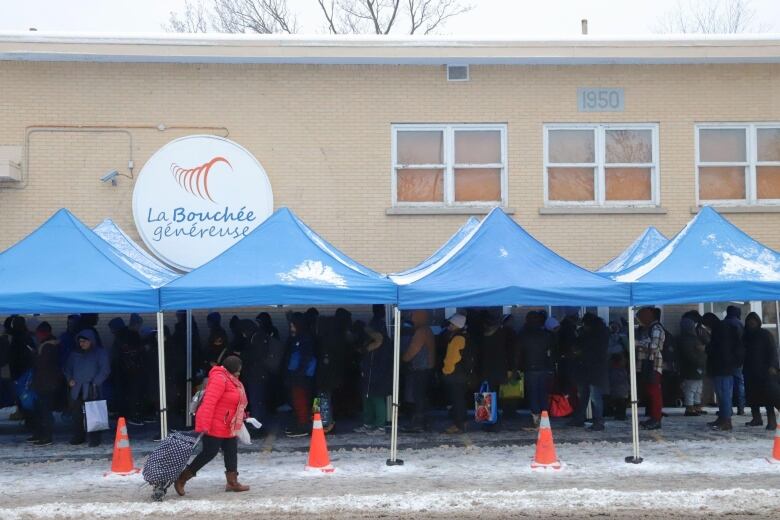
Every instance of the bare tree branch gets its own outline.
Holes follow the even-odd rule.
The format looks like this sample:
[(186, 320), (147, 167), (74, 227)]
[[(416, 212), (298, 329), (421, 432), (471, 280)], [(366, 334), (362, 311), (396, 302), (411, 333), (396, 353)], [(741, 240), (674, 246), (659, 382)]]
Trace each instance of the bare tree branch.
[(213, 24), (220, 32), (237, 33), (253, 32), (262, 34), (281, 33), (294, 34), (299, 29), (295, 15), (289, 12), (286, 0), (213, 0)]
[(185, 0), (184, 12), (180, 13), (171, 12), (168, 23), (162, 25), (162, 29), (167, 32), (186, 33), (204, 33), (208, 31), (207, 12), (202, 0), (193, 3), (188, 0)]
[(317, 0), (320, 6), (327, 23), (327, 28), (331, 34), (338, 34), (339, 32), (336, 28), (334, 21), (335, 4), (335, 0), (330, 0), (330, 12), (325, 4), (326, 4), (326, 0)]
[(756, 12), (752, 5), (752, 0), (678, 0), (677, 4), (673, 10), (664, 14), (656, 23), (655, 32), (666, 33), (730, 34), (748, 32), (761, 32), (770, 29), (766, 24), (755, 23)]

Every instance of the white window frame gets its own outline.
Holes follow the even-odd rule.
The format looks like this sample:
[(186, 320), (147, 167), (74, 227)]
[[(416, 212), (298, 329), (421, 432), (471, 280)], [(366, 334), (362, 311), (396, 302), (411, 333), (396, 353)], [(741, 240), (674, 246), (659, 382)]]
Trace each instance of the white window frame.
[[(544, 125), (543, 134), (543, 163), (544, 206), (552, 207), (658, 207), (660, 203), (660, 170), (659, 147), (659, 125), (655, 123), (634, 123), (586, 124), (580, 123), (570, 124), (556, 123)], [(549, 199), (548, 171), (549, 167), (591, 167), (595, 169), (594, 192), (594, 200), (584, 201), (562, 201)], [(595, 163), (550, 163), (548, 154), (549, 148), (549, 134), (551, 130), (589, 130), (594, 131)], [(652, 163), (606, 163), (606, 132), (617, 130), (650, 130), (652, 143)], [(625, 201), (612, 201), (606, 200), (606, 170), (608, 168), (649, 168), (651, 172), (651, 200)]]
[[(780, 161), (758, 161), (758, 144), (757, 133), (759, 129), (780, 129), (780, 123), (763, 122), (761, 123), (700, 123), (695, 125), (694, 135), (695, 141), (695, 188), (697, 205), (739, 206), (746, 205), (765, 206), (780, 205), (780, 199), (757, 199), (757, 166), (780, 166)], [(744, 130), (746, 134), (746, 162), (700, 162), (700, 133), (701, 129), (735, 129)], [(700, 190), (699, 171), (700, 167), (732, 167), (734, 166), (744, 166), (746, 170), (745, 179), (746, 199), (700, 199)]]
[[(462, 207), (492, 208), (498, 205), (506, 208), (508, 201), (508, 187), (507, 174), (508, 170), (507, 151), (507, 124), (392, 124), (391, 164), (392, 175), (391, 196), (392, 207), (433, 207), (437, 208)], [(443, 135), (443, 164), (407, 165), (397, 162), (397, 135), (399, 131), (441, 131)], [(397, 200), (397, 169), (444, 169), (443, 202), (409, 202)], [(500, 135), (501, 157), (501, 163), (483, 164), (465, 164), (455, 163), (455, 135), (456, 131), (499, 131)], [(500, 169), (501, 201), (455, 201), (455, 169), (484, 168)]]

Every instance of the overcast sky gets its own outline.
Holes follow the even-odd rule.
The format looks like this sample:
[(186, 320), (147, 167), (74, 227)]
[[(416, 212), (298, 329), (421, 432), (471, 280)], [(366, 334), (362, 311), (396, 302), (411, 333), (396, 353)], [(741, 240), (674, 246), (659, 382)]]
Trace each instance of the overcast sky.
[[(439, 33), (455, 35), (503, 35), (516, 37), (553, 35), (572, 36), (580, 33), (580, 20), (587, 17), (591, 35), (640, 34), (651, 34), (659, 17), (673, 8), (679, 0), (470, 0), (475, 9), (453, 20)], [(162, 24), (168, 20), (170, 10), (182, 10), (185, 0), (0, 0), (0, 31), (23, 30), (34, 27), (41, 31), (126, 32), (160, 32)], [(752, 6), (762, 27), (773, 32), (780, 32), (780, 0), (752, 0)], [(316, 0), (290, 0), (290, 4), (299, 14), (299, 20), (307, 33), (323, 33)]]

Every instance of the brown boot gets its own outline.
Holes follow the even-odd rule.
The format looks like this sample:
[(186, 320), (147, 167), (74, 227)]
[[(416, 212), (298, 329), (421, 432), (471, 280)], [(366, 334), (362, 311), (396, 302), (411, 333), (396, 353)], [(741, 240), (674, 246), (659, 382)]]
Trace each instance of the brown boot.
[(249, 486), (244, 486), (238, 482), (238, 472), (231, 472), (227, 471), (229, 472), (225, 472), (226, 478), (226, 482), (225, 492), (242, 492), (250, 490)]
[(179, 496), (185, 496), (185, 485), (187, 481), (195, 477), (195, 473), (192, 472), (188, 466), (182, 472), (177, 479), (174, 484), (174, 488)]

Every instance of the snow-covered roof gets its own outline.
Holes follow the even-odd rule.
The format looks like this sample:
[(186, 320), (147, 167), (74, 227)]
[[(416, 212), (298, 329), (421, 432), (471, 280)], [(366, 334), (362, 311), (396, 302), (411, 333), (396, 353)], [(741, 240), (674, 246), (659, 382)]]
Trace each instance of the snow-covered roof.
[(557, 64), (768, 63), (780, 62), (780, 34), (718, 35), (669, 35), (596, 37), (584, 36), (556, 38), (476, 37), (331, 35), (161, 34), (120, 34), (33, 32), (0, 32), (0, 60), (36, 61), (155, 62), (190, 63), (268, 63), (341, 64)]

